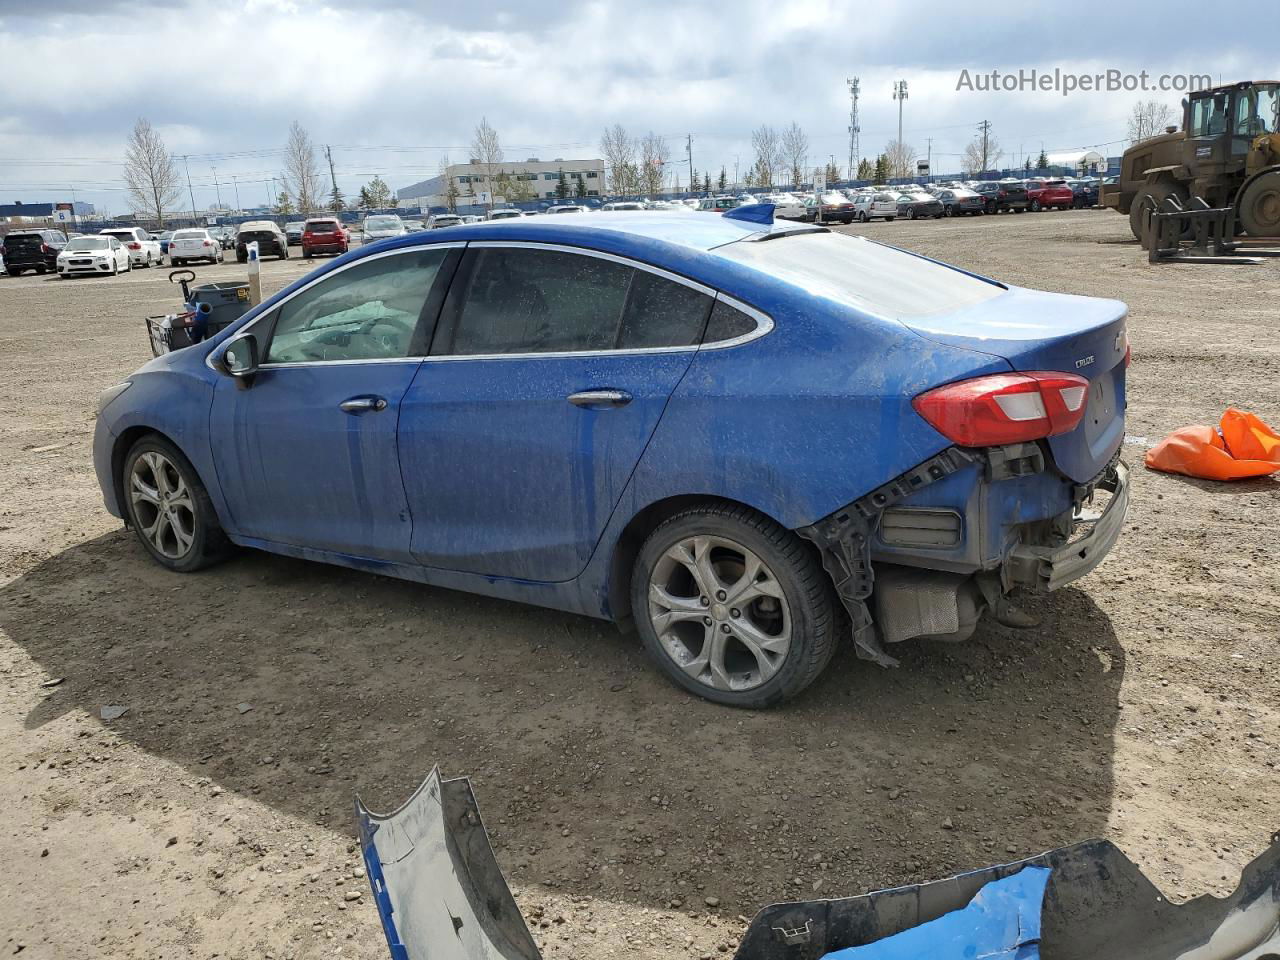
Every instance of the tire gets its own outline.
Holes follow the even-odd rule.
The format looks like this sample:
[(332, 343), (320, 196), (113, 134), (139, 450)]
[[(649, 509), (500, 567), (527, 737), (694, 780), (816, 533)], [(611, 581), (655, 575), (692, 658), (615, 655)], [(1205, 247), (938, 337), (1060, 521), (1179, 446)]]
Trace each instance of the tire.
[(314, 255), (313, 253), (308, 251), (304, 251), (303, 255), (304, 259), (312, 259)]
[(867, 213), (865, 211), (861, 211), (858, 215), (858, 219), (860, 223), (867, 223), (869, 220)]
[[(220, 526), (209, 495), (190, 462), (173, 444), (159, 435), (151, 434), (137, 441), (125, 456), (118, 482), (123, 490), (127, 518), (147, 552), (161, 565), (176, 572), (192, 572), (221, 561), (234, 550)], [(155, 504), (167, 495), (168, 516)], [(146, 534), (147, 530), (155, 530), (154, 539)], [(157, 470), (163, 475), (163, 480), (157, 480)]]
[(917, 220), (917, 213), (915, 209), (911, 209), (909, 212), (908, 217), (911, 220)]
[(886, 222), (893, 222), (895, 219), (895, 217), (891, 216), (885, 218)]
[(1033, 212), (1039, 212), (1043, 209), (1039, 199), (1032, 199), (1030, 206), (1030, 210)]
[[(648, 536), (637, 558), (631, 582), (632, 609), (643, 643), (660, 668), (676, 685), (714, 702), (749, 709), (767, 708), (795, 696), (811, 684), (828, 664), (834, 652), (839, 621), (830, 582), (812, 548), (792, 532), (745, 506), (715, 505), (689, 509), (670, 518)], [(733, 591), (744, 583), (743, 564), (757, 560), (761, 563), (753, 583), (741, 588), (755, 594), (741, 609), (733, 606)], [(784, 648), (752, 655), (740, 636), (747, 630), (776, 644), (786, 637)], [(665, 611), (653, 596), (664, 596), (677, 602)], [(675, 558), (678, 552), (690, 557), (691, 566)], [(709, 573), (717, 581), (714, 586), (705, 582)], [(655, 626), (655, 615), (667, 621)], [(718, 656), (719, 670), (711, 667)], [(666, 592), (657, 595), (654, 585)]]
[[(1150, 185), (1145, 185), (1139, 189), (1132, 201), (1129, 213), (1130, 228), (1135, 239), (1142, 241), (1142, 211), (1148, 198), (1158, 207), (1166, 198), (1175, 197), (1185, 207), (1188, 196), (1187, 192), (1181, 185), (1167, 181), (1159, 181)], [(1189, 239), (1191, 231), (1187, 231), (1183, 236)]]
[(44, 266), (38, 266), (35, 268), (38, 275), (45, 275), (48, 269)]
[(7, 274), (11, 277), (18, 277), (23, 272), (21, 268), (7, 268), (6, 270)]
[(118, 276), (121, 271), (117, 262), (113, 261), (112, 266), (112, 276)]
[(943, 216), (949, 218), (954, 216), (953, 209), (951, 206), (944, 207)]
[(1264, 172), (1249, 183), (1241, 197), (1237, 207), (1237, 214), (1241, 226), (1250, 237), (1271, 237), (1280, 236), (1280, 169)]
[(183, 261), (175, 257), (171, 257), (170, 263), (172, 267), (176, 267), (183, 264)]

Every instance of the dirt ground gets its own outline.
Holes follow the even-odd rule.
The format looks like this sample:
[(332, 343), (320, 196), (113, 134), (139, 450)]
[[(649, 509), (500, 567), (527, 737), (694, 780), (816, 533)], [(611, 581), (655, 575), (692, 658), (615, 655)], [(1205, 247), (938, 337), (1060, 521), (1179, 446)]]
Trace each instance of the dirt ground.
[[(649, 666), (635, 640), (595, 621), (257, 553), (189, 578), (163, 571), (102, 507), (89, 456), (96, 395), (149, 358), (141, 317), (174, 307), (178, 291), (155, 269), (109, 279), (0, 278), (0, 808), (0, 860), (8, 865), (0, 899), (0, 947), (27, 958), (387, 956), (354, 843), (353, 801), (357, 790), (375, 810), (396, 807), (437, 762), (446, 775), (471, 775), (500, 862), (547, 957), (720, 957), (761, 904), (804, 896), (839, 896), (938, 877), (1099, 835), (1119, 843), (1173, 899), (1223, 892), (1280, 825), (1280, 482), (1209, 484), (1136, 470), (1130, 522), (1113, 556), (1079, 584), (1030, 605), (1044, 624), (1031, 632), (984, 624), (966, 645), (906, 644), (901, 669), (885, 671), (842, 653), (825, 676), (794, 705), (758, 715), (721, 708), (680, 693)], [(1126, 300), (1133, 348), (1126, 458), (1138, 465), (1145, 446), (1181, 424), (1212, 422), (1232, 403), (1280, 425), (1280, 260), (1256, 267), (1150, 266), (1127, 238), (1126, 219), (1102, 210), (864, 226), (861, 231), (1017, 284)], [(307, 269), (302, 260), (264, 264), (269, 292)], [(196, 267), (202, 278), (237, 278), (243, 267)], [(100, 719), (107, 705), (129, 708), (116, 720)]]

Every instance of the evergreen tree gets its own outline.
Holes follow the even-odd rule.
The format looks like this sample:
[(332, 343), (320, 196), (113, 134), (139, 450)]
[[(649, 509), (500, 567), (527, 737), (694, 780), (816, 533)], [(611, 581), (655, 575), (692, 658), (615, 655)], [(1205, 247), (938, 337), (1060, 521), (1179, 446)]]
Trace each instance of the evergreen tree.
[(332, 212), (339, 213), (346, 209), (345, 198), (340, 189), (335, 186), (331, 192), (330, 198), (329, 207)]
[(723, 192), (727, 187), (727, 174), (726, 169), (723, 165), (717, 181), (718, 189)]
[(857, 168), (857, 179), (862, 180), (868, 180), (873, 178), (874, 172), (874, 167), (866, 158), (862, 158), (859, 162)]
[(293, 203), (287, 191), (281, 191), (279, 195), (275, 209), (275, 213), (282, 215), (289, 215), (295, 212)]
[(368, 210), (371, 206), (370, 198), (367, 187), (362, 186), (360, 189), (357, 202), (357, 208), (361, 210)]
[(1049, 165), (1048, 157), (1043, 147), (1036, 162), (1037, 169), (1041, 170), (1045, 170)]
[(703, 186), (705, 194), (710, 195), (712, 190), (712, 183), (710, 173), (708, 172), (704, 174), (704, 182)]
[(562, 168), (559, 172), (555, 192), (557, 198), (563, 200), (569, 196), (569, 191), (567, 182)]
[(575, 196), (579, 198), (585, 198), (587, 195), (587, 190), (584, 179), (580, 176), (576, 179), (575, 192)]
[(876, 159), (873, 174), (873, 178), (876, 183), (883, 183), (888, 177), (889, 162), (886, 154), (879, 154)]

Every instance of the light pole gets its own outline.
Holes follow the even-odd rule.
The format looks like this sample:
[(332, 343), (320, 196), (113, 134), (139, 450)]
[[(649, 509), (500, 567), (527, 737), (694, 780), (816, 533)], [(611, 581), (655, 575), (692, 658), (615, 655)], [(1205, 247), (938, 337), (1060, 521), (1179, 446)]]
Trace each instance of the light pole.
[(215, 182), (215, 187), (218, 207), (221, 208), (220, 185), (217, 176), (216, 166), (212, 166), (213, 175)]
[(183, 158), (184, 162), (184, 168), (188, 185), (192, 211), (193, 225), (197, 219), (196, 209), (193, 192), (190, 180), (188, 158), (184, 154)]
[(235, 191), (236, 205), (236, 210), (238, 214), (241, 209), (238, 191), (238, 182), (237, 177), (233, 174), (233, 183)]
[(897, 141), (901, 146), (902, 140), (902, 114), (903, 104), (908, 97), (907, 84), (906, 80), (900, 80), (895, 82), (893, 89), (893, 99), (898, 102), (898, 132)]

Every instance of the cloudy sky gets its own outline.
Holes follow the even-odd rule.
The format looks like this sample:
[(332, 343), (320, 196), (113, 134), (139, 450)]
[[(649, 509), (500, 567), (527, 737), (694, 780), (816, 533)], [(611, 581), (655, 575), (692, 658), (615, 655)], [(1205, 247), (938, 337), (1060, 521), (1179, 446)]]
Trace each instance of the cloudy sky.
[[(935, 0), (886, 4), (752, 0), (716, 3), (687, 0), (449, 0), (319, 3), (272, 0), (0, 0), (0, 202), (84, 199), (112, 212), (128, 209), (119, 174), (125, 141), (136, 117), (148, 117), (176, 155), (187, 155), (197, 206), (215, 201), (215, 175), (225, 203), (265, 203), (291, 121), (298, 120), (318, 144), (331, 144), (339, 185), (349, 195), (377, 173), (397, 189), (435, 174), (442, 155), (465, 161), (475, 124), (483, 114), (498, 131), (508, 159), (598, 157), (601, 130), (616, 121), (637, 135), (651, 130), (668, 137), (673, 160), (685, 161), (685, 134), (692, 134), (695, 168), (745, 172), (751, 161), (750, 131), (758, 125), (799, 123), (810, 137), (812, 162), (848, 162), (848, 76), (861, 80), (861, 154), (874, 157), (897, 132), (893, 81), (908, 81), (902, 138), (924, 156), (931, 140), (934, 172), (958, 170), (960, 152), (986, 118), (1012, 164), (1028, 153), (1095, 146), (1103, 154), (1119, 154), (1133, 103), (1145, 95), (1131, 92), (980, 92), (956, 89), (960, 76), (1024, 70), (1212, 75), (1214, 82), (1279, 78), (1280, 2), (1237, 0), (1239, 24), (1203, 15), (1203, 4), (1164, 2), (1149, 17), (1131, 3), (1104, 19), (1054, 4), (991, 4), (992, 13), (966, 16)], [(1180, 93), (1149, 94), (1176, 106)]]

